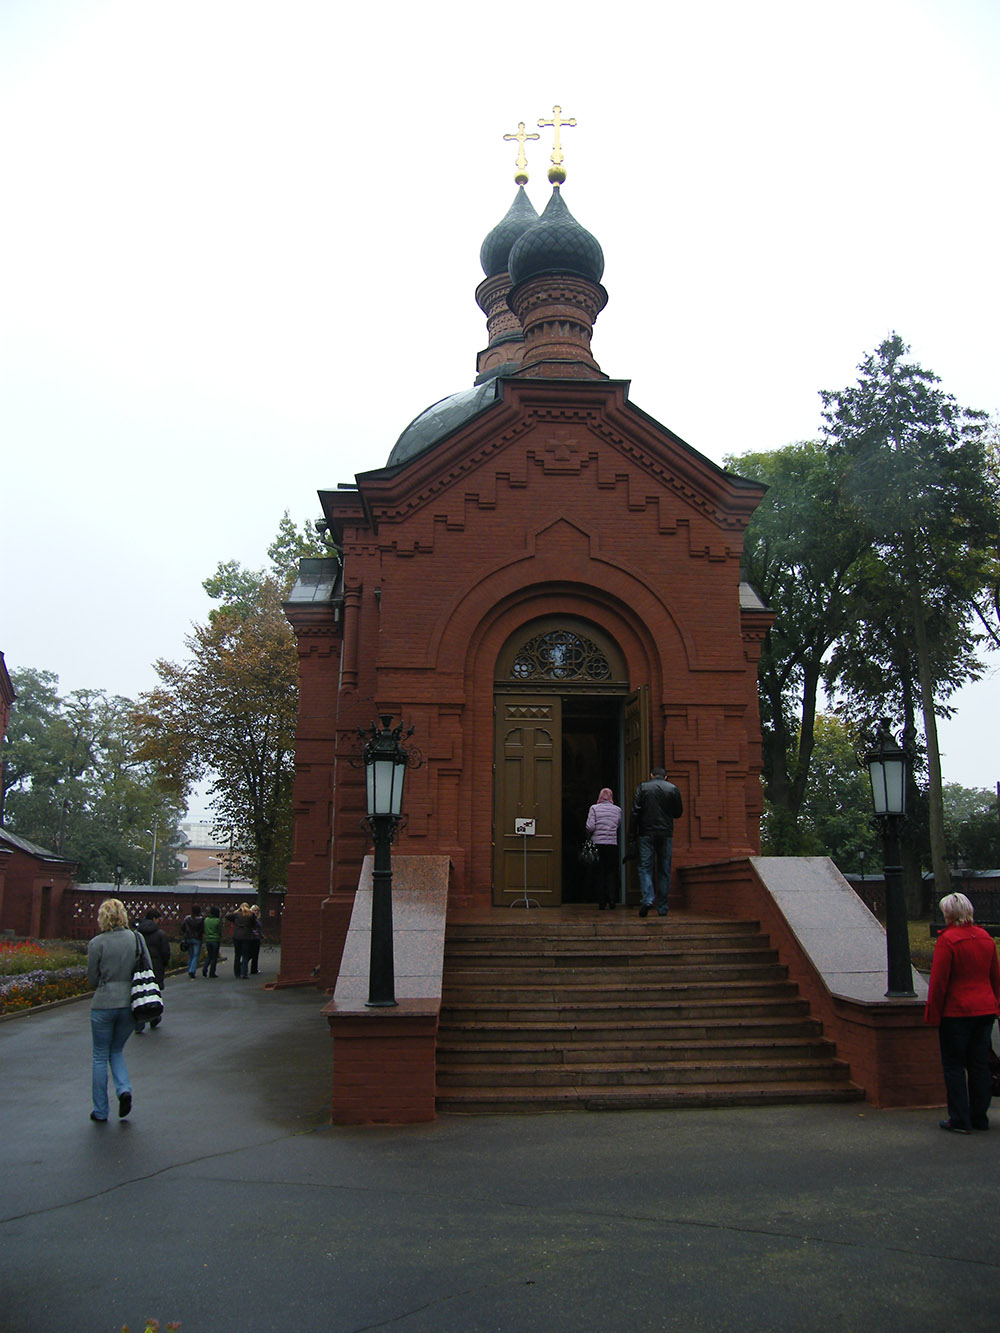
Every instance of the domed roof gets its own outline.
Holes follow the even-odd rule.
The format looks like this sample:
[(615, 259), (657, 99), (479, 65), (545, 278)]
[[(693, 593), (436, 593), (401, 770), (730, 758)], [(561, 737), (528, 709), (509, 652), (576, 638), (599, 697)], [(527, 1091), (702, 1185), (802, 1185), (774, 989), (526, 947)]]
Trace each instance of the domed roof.
[(499, 379), (492, 377), (481, 384), (446, 397), (427, 408), (410, 423), (397, 440), (388, 459), (387, 467), (395, 467), (411, 460), (493, 405), (500, 397)]
[(604, 259), (600, 243), (574, 219), (561, 195), (560, 187), (556, 184), (551, 198), (540, 219), (520, 236), (510, 252), (508, 266), (514, 286), (530, 278), (545, 273), (569, 273), (578, 275), (599, 284), (603, 275)]
[(486, 276), (491, 277), (507, 271), (509, 254), (513, 245), (527, 229), (538, 221), (538, 214), (521, 185), (513, 203), (505, 216), (487, 236), (483, 242), (480, 254), (480, 262)]

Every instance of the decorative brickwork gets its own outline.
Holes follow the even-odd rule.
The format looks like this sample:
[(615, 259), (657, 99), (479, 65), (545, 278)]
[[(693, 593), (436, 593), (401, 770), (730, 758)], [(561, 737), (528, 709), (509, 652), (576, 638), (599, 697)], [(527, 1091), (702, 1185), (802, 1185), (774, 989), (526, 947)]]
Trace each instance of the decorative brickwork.
[(628, 403), (625, 384), (602, 380), (573, 382), (518, 377), (504, 380), (497, 404), (403, 465), (359, 475), (357, 488), (320, 493), (331, 531), (343, 549), (343, 584), (327, 605), (288, 606), (299, 639), (302, 692), (295, 796), (296, 834), (284, 923), (282, 981), (333, 985), (367, 840), (363, 830), (364, 792), (357, 732), (382, 712), (393, 712), (411, 726), (425, 763), (408, 775), (400, 853), (449, 856), (453, 907), (488, 908), (492, 901), (494, 821), (494, 697), (497, 663), (506, 646), (532, 622), (587, 624), (614, 646), (628, 678), (620, 690), (648, 687), (651, 762), (666, 763), (687, 807), (675, 836), (675, 866), (745, 854), (759, 849), (760, 748), (755, 669), (767, 612), (740, 612), (740, 560), (744, 527), (763, 490), (717, 468)]

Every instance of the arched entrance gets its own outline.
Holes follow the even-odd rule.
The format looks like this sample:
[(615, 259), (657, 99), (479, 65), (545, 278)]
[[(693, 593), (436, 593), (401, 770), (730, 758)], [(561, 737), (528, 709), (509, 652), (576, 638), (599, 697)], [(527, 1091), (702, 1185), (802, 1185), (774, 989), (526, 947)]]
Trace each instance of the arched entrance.
[[(497, 658), (495, 677), (494, 838), (493, 902), (505, 906), (526, 893), (545, 907), (586, 899), (589, 887), (577, 857), (588, 809), (603, 786), (611, 786), (623, 808), (649, 768), (648, 688), (631, 689), (624, 656), (616, 642), (604, 631), (586, 620), (562, 615), (532, 621), (512, 635)], [(520, 833), (523, 820), (532, 821), (530, 835)]]

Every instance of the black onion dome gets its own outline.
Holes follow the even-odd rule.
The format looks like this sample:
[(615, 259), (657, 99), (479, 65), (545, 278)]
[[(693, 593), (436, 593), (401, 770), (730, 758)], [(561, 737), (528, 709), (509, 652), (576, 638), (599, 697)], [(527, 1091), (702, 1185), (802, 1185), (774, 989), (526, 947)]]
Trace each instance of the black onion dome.
[(514, 286), (530, 278), (545, 273), (569, 273), (578, 275), (599, 284), (603, 275), (604, 257), (598, 240), (574, 219), (563, 199), (559, 187), (555, 185), (550, 201), (537, 223), (522, 234), (511, 249), (508, 266)]
[(490, 277), (507, 271), (509, 254), (514, 244), (527, 229), (538, 221), (538, 215), (524, 189), (520, 186), (514, 201), (504, 218), (486, 237), (481, 247), (480, 260), (485, 276)]

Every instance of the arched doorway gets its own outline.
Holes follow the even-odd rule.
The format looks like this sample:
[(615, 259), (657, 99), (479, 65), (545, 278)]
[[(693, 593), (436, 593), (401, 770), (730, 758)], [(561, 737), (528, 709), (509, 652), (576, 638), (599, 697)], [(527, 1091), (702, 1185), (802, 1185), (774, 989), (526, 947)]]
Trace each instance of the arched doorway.
[[(495, 676), (494, 845), (493, 903), (506, 906), (525, 894), (547, 907), (586, 899), (590, 887), (576, 858), (588, 809), (602, 786), (611, 786), (620, 805), (649, 770), (648, 688), (631, 689), (625, 659), (617, 643), (603, 630), (582, 618), (555, 616), (530, 622), (509, 638), (497, 660)], [(531, 833), (521, 833), (527, 819)]]

